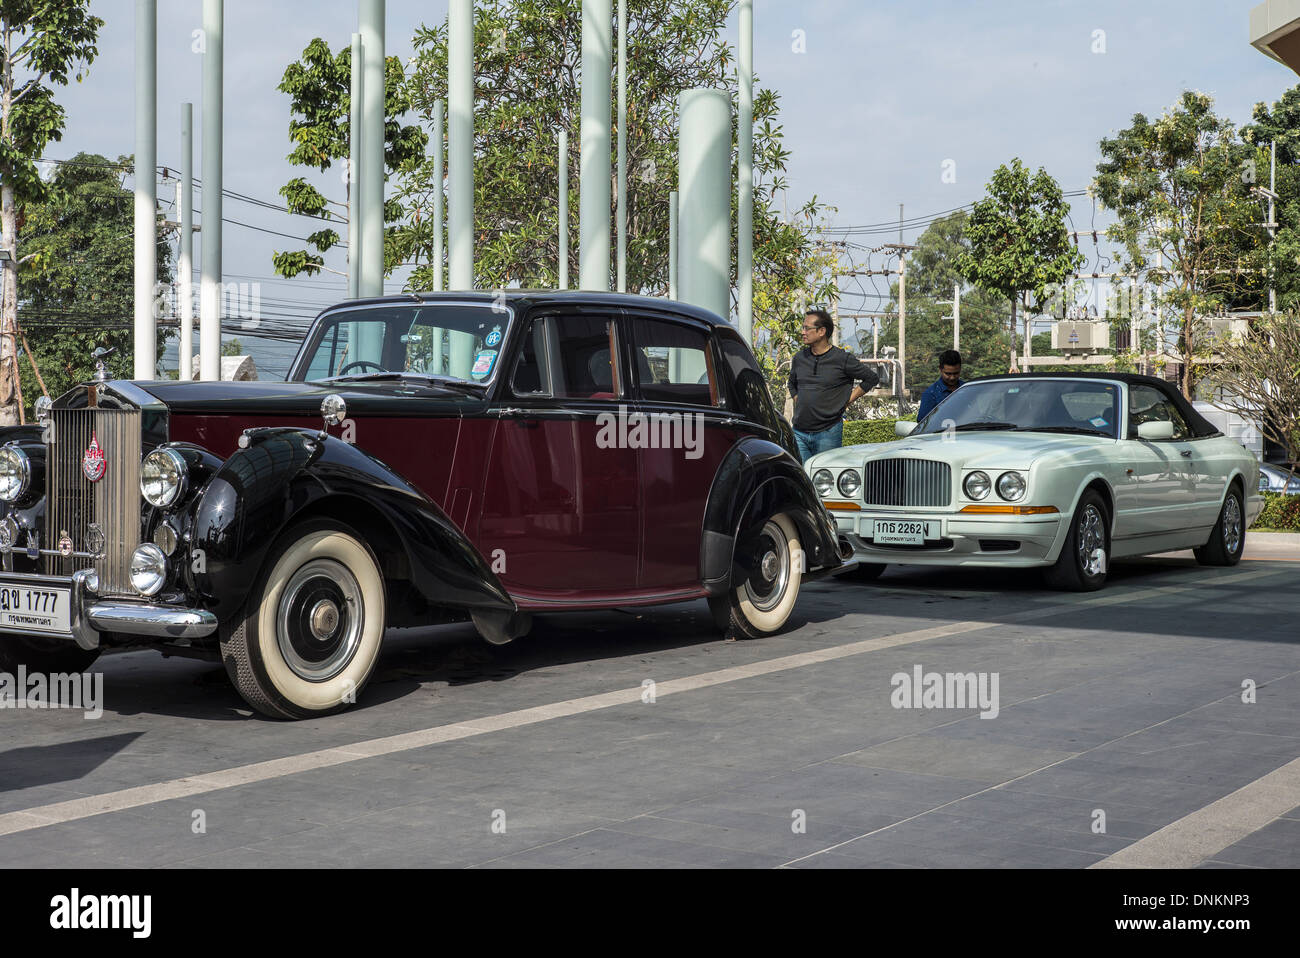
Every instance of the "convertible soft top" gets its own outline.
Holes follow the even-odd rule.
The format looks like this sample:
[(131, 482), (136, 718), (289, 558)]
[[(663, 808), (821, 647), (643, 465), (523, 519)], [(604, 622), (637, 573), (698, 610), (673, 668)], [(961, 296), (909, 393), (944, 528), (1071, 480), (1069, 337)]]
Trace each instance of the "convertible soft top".
[(1156, 389), (1172, 402), (1183, 417), (1195, 437), (1202, 438), (1223, 435), (1220, 431), (1201, 415), (1172, 383), (1160, 378), (1132, 373), (1074, 372), (1033, 372), (1029, 373), (1006, 374), (978, 377), (974, 381), (984, 381), (1006, 379), (1037, 378), (1050, 379), (1072, 378), (1117, 381), (1130, 385), (1145, 385)]

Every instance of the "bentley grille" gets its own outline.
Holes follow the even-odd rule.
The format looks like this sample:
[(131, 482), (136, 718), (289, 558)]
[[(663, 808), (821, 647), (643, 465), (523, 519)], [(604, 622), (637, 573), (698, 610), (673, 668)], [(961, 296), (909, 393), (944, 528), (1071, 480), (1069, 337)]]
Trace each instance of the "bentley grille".
[[(98, 575), (100, 596), (137, 597), (130, 583), (129, 564), (141, 530), (139, 480), (141, 447), (141, 412), (137, 409), (51, 409), (53, 442), (47, 453), (47, 522), (43, 547), (54, 549), (65, 532), (70, 537), (76, 552), (88, 552), (87, 529), (94, 522), (104, 533), (104, 558), (93, 562)], [(91, 564), (91, 560), (74, 557), (49, 556), (48, 574), (66, 576)], [(104, 458), (104, 470), (100, 481), (92, 483), (83, 469), (83, 460), (94, 439)]]
[(952, 491), (950, 466), (943, 462), (919, 459), (890, 458), (866, 462), (864, 468), (863, 493), (866, 504), (911, 507), (944, 507), (950, 504)]

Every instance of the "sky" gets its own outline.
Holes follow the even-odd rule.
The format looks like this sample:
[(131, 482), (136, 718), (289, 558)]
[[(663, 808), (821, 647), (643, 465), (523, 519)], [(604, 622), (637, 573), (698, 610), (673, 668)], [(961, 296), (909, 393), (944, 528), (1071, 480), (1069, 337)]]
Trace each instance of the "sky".
[[(853, 235), (865, 247), (896, 241), (900, 202), (913, 226), (903, 232), (911, 243), (924, 227), (923, 218), (976, 201), (996, 166), (1018, 155), (1029, 167), (1045, 167), (1066, 191), (1085, 189), (1095, 174), (1099, 140), (1127, 126), (1135, 112), (1157, 115), (1188, 88), (1212, 94), (1219, 112), (1243, 124), (1256, 101), (1274, 101), (1300, 78), (1248, 44), (1248, 19), (1253, 0), (998, 0), (994, 2), (893, 0), (754, 0), (755, 67), (761, 86), (779, 90), (789, 159), (790, 208), (814, 195), (836, 208), (831, 225), (871, 228)], [(285, 67), (317, 35), (339, 49), (357, 27), (357, 0), (225, 0), (225, 188), (279, 204), (278, 187), (302, 171), (287, 164), (289, 97), (275, 90)], [(134, 150), (134, 1), (92, 0), (92, 11), (104, 19), (97, 56), (85, 81), (57, 91), (68, 118), (63, 140), (49, 146), (46, 157), (63, 160), (82, 150), (114, 157)], [(201, 172), (201, 56), (193, 52), (193, 33), (201, 24), (202, 0), (160, 0), (158, 18), (158, 163), (179, 167), (181, 102), (195, 103), (195, 173)], [(308, 317), (346, 294), (342, 277), (274, 278), (271, 251), (303, 246), (294, 240), (227, 223), (223, 247), (226, 280), (258, 282), (263, 309)], [(416, 26), (445, 20), (447, 0), (387, 0), (387, 53), (408, 58)], [(315, 228), (311, 220), (226, 198), (224, 215), (250, 225), (302, 237)], [(884, 282), (844, 280), (841, 310), (881, 309)], [(1106, 223), (1086, 195), (1072, 200), (1075, 230)], [(170, 203), (173, 183), (159, 197)], [(1099, 262), (1087, 241), (1089, 263)], [(869, 265), (859, 252), (855, 266)]]

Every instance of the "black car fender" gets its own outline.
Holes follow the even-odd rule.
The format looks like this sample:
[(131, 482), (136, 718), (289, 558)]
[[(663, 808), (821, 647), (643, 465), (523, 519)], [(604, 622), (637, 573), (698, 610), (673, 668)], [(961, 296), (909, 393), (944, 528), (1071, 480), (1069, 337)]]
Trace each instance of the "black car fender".
[(701, 536), (701, 582), (709, 596), (724, 594), (731, 586), (734, 565), (738, 559), (737, 545), (745, 530), (753, 528), (760, 520), (777, 512), (789, 513), (798, 527), (804, 554), (805, 571), (836, 569), (843, 563), (836, 529), (800, 464), (787, 450), (770, 441), (754, 437), (743, 438), (730, 449), (718, 469), (708, 496)]
[[(301, 518), (324, 515), (380, 533), (384, 542), (370, 544), (386, 571), (397, 565), (416, 591), (432, 606), (468, 611), (517, 611), (514, 603), (485, 560), (439, 506), (380, 461), (351, 444), (316, 431), (288, 426), (251, 430), (204, 489), (193, 515), (191, 561), (194, 567), (194, 584), (205, 604), (224, 623), (237, 614), (262, 573), (267, 557), (286, 528)], [(350, 523), (349, 516), (365, 520)]]

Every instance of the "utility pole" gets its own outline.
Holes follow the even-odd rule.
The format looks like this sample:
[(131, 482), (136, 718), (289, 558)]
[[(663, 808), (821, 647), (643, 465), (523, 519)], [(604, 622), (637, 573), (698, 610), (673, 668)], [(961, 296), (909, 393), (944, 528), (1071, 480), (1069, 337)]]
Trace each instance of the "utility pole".
[(179, 230), (178, 263), (178, 294), (180, 318), (180, 337), (178, 351), (178, 381), (194, 380), (192, 355), (193, 345), (193, 290), (192, 286), (193, 256), (193, 148), (192, 103), (182, 103), (182, 124), (181, 175), (177, 185), (177, 199)]
[(953, 322), (953, 350), (960, 350), (960, 303), (961, 289), (959, 283), (954, 283), (954, 288), (953, 299), (950, 301), (941, 301), (939, 305), (953, 305), (953, 315), (943, 318), (951, 318)]
[[(899, 342), (898, 349), (899, 371), (899, 385), (901, 396), (906, 396), (905, 362), (906, 358), (906, 274), (905, 259), (906, 253), (916, 249), (916, 245), (901, 242), (897, 244), (886, 244), (885, 248), (895, 250), (899, 258), (898, 268), (899, 288)], [(900, 204), (900, 218), (902, 211), (902, 204)], [(902, 230), (900, 220), (900, 235)]]
[(1273, 269), (1273, 243), (1276, 232), (1275, 200), (1277, 199), (1275, 178), (1276, 168), (1276, 141), (1270, 143), (1270, 185), (1268, 227), (1270, 242), (1268, 266), (1269, 282), (1269, 313), (1276, 313), (1275, 291)]

